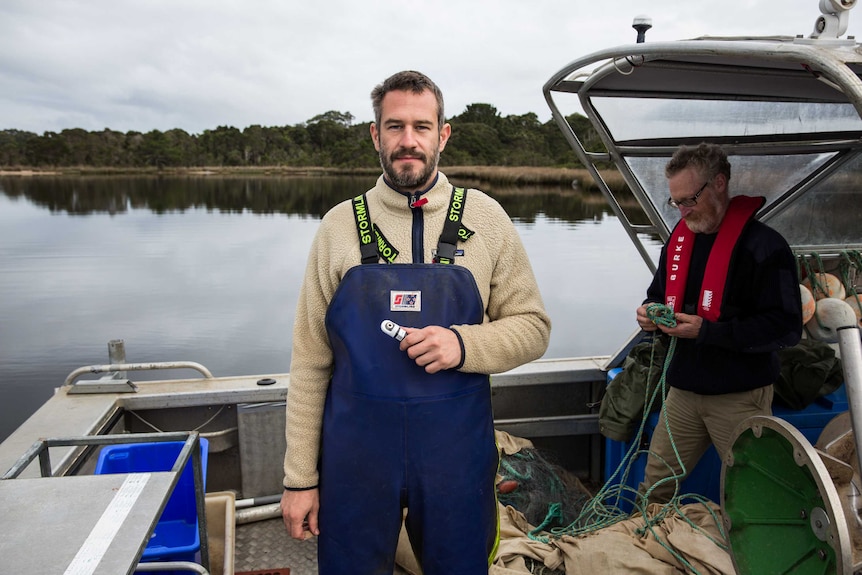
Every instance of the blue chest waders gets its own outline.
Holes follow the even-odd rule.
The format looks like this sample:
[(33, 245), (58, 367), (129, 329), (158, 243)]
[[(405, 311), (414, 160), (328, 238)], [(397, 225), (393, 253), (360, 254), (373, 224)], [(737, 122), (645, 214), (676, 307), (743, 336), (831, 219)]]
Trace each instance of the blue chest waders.
[(320, 507), (319, 568), (320, 575), (392, 574), (403, 509), (407, 507), (406, 528), (425, 575), (485, 575), (499, 534), (494, 482), (498, 464), (492, 418), (489, 376), (446, 370), (430, 375), (398, 348), (398, 342), (379, 330), (385, 318), (408, 327), (482, 323), (483, 303), (471, 272), (461, 266), (433, 264), (369, 264), (351, 268), (342, 280), (326, 313), (326, 326), (336, 362), (325, 405), (320, 464)]

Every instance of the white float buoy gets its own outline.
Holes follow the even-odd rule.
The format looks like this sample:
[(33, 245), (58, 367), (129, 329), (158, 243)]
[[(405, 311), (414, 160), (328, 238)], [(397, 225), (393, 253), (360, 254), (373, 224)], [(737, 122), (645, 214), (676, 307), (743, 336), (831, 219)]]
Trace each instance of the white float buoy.
[(857, 325), (858, 320), (850, 304), (843, 299), (833, 298), (824, 298), (817, 301), (814, 317), (810, 320), (806, 326), (810, 336), (814, 339), (828, 343), (838, 343), (838, 329), (842, 327), (853, 327)]

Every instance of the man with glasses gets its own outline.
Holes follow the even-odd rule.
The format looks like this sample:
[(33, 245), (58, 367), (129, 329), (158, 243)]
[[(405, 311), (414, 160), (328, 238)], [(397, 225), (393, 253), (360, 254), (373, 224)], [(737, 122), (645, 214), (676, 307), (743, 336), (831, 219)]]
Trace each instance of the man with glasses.
[[(741, 195), (729, 197), (731, 168), (726, 155), (719, 145), (703, 143), (697, 146), (681, 146), (664, 168), (670, 192), (669, 205), (680, 210), (681, 219), (662, 250), (659, 265), (643, 304), (637, 310), (637, 322), (644, 331), (661, 333), (678, 339), (664, 379), (669, 387), (660, 419), (651, 441), (644, 481), (639, 488), (654, 502), (666, 502), (674, 496), (678, 481), (691, 471), (712, 442), (722, 458), (727, 453), (732, 432), (738, 424), (753, 415), (770, 415), (774, 383), (780, 373), (777, 350), (798, 344), (802, 331), (801, 305), (795, 257), (783, 236), (753, 217), (766, 199)], [(673, 311), (674, 327), (656, 319), (654, 303), (663, 304)]]

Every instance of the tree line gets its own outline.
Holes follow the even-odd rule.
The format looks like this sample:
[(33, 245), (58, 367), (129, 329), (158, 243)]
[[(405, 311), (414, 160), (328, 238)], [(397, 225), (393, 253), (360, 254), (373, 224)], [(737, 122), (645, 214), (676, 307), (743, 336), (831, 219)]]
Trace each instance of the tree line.
[[(11, 129), (0, 130), (0, 167), (18, 167), (173, 168), (205, 166), (238, 167), (271, 166), (352, 168), (374, 168), (379, 166), (376, 152), (370, 139), (367, 122), (355, 123), (351, 113), (330, 111), (293, 126), (269, 127), (254, 125), (241, 129), (225, 125), (194, 135), (180, 129), (124, 132), (114, 130), (88, 131), (78, 128), (40, 134)], [(454, 131), (441, 158), (441, 165), (458, 166), (532, 166), (581, 167), (554, 121), (542, 123), (534, 113), (503, 116), (491, 104), (475, 103), (467, 106), (463, 113), (449, 119)], [(597, 135), (585, 117), (575, 113), (568, 118), (589, 150), (600, 151), (604, 149)]]

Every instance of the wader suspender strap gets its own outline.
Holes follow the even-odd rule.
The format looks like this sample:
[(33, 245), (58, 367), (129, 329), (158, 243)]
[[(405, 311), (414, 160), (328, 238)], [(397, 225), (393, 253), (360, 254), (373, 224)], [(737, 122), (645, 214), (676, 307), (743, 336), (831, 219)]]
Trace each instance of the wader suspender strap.
[(373, 264), (378, 262), (381, 257), (389, 263), (393, 263), (400, 252), (391, 245), (376, 225), (371, 222), (366, 196), (364, 195), (354, 197), (352, 203), (354, 217), (360, 242), (361, 258), (361, 264)]
[(365, 194), (353, 198), (352, 203), (353, 210), (357, 231), (359, 237), (361, 253), (361, 264), (372, 264), (377, 263), (379, 259), (379, 255), (376, 234), (373, 228), (368, 209)]
[(437, 249), (436, 255), (434, 263), (453, 264), (455, 256), (457, 243), (459, 239), (461, 227), (461, 223), (467, 192), (465, 188), (454, 187), (451, 195), (448, 215), (444, 223), (443, 230), (439, 239)]
[[(393, 263), (399, 252), (388, 241), (371, 221), (366, 195), (362, 194), (353, 198), (352, 205), (357, 232), (360, 241), (361, 259), (361, 264), (372, 264), (377, 263), (382, 255), (387, 262)], [(453, 187), (449, 205), (449, 209), (438, 244), (434, 263), (453, 264), (455, 260), (456, 247), (458, 240), (465, 241), (471, 237), (474, 232), (463, 226), (461, 222), (466, 201), (467, 190), (463, 188)]]

